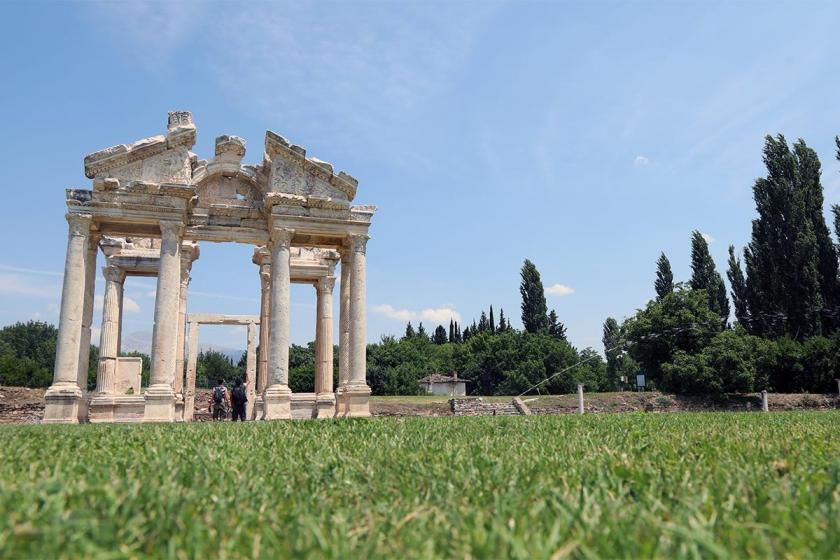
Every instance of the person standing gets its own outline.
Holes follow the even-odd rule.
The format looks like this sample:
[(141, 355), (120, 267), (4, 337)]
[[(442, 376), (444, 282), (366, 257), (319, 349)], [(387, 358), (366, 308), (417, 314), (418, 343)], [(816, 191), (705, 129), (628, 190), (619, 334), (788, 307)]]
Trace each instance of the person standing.
[(232, 415), (232, 421), (245, 421), (247, 397), (245, 386), (240, 378), (235, 381), (234, 387), (231, 393)]
[(224, 380), (220, 378), (217, 381), (217, 385), (213, 388), (212, 395), (213, 420), (225, 420), (229, 402), (229, 397), (227, 389), (224, 384)]

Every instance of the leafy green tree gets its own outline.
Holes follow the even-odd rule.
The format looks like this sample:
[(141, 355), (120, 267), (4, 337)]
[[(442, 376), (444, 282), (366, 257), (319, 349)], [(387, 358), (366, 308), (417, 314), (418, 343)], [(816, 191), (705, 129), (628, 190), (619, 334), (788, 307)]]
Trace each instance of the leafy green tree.
[(547, 307), (544, 289), (539, 272), (536, 267), (530, 260), (526, 259), (521, 270), (520, 294), (522, 299), (521, 308), (523, 325), (526, 332), (535, 333), (548, 327)]
[(710, 254), (706, 240), (700, 232), (696, 230), (692, 232), (691, 245), (691, 263), (692, 273), (690, 284), (692, 289), (705, 291), (709, 300), (709, 308), (718, 313), (724, 325), (728, 319), (730, 311), (725, 285), (720, 275), (717, 271), (713, 260)]
[(446, 331), (444, 327), (440, 325), (438, 325), (435, 330), (432, 339), (432, 343), (439, 345), (446, 344), (448, 340)]
[(429, 338), (429, 337), (424, 327), (422, 322), (420, 322), (418, 326), (417, 333), (416, 337), (420, 339), (428, 342)]
[(650, 301), (647, 306), (625, 322), (625, 337), (629, 344), (629, 352), (651, 381), (657, 384), (662, 382), (662, 365), (673, 361), (675, 354), (679, 351), (689, 354), (695, 354), (701, 351), (717, 333), (721, 332), (723, 326), (717, 313), (709, 309), (708, 300), (705, 290), (692, 290), (681, 284), (677, 284), (673, 293), (667, 295), (660, 301)]
[(741, 329), (727, 329), (715, 335), (699, 353), (691, 354), (679, 349), (675, 354), (672, 362), (663, 364), (663, 373), (662, 386), (668, 390), (691, 394), (748, 392), (756, 390), (758, 385), (763, 386), (758, 358), (765, 343), (762, 339), (747, 334)]
[(25, 323), (19, 322), (0, 329), (0, 384), (33, 387), (47, 387), (52, 383), (57, 335), (57, 329), (52, 325), (42, 322), (30, 321)]
[(816, 188), (814, 181), (816, 155), (800, 140), (791, 151), (784, 137), (780, 135), (774, 138), (767, 135), (764, 150), (764, 162), (767, 168), (767, 176), (756, 180), (753, 189), (758, 218), (753, 220), (751, 241), (745, 249), (745, 257), (748, 312), (751, 318), (749, 325), (752, 334), (774, 338), (786, 335), (798, 340), (820, 334), (823, 300), (820, 269), (821, 250), (815, 228), (813, 208)]
[(548, 334), (553, 337), (559, 340), (566, 340), (566, 329), (562, 322), (560, 322), (554, 309), (552, 309), (548, 316)]
[(662, 299), (666, 295), (673, 292), (674, 286), (672, 269), (671, 268), (670, 262), (663, 251), (657, 261), (657, 269), (656, 278), (654, 286), (657, 295), (657, 299)]
[(603, 324), (603, 329), (602, 342), (604, 346), (604, 352), (606, 359), (607, 376), (615, 387), (619, 384), (617, 382), (621, 374), (620, 371), (620, 358), (622, 354), (622, 344), (620, 328), (618, 322), (612, 317), (608, 317)]
[[(150, 381), (151, 359), (149, 355), (138, 351), (130, 351), (128, 352), (121, 352), (119, 356), (130, 357), (137, 357), (141, 358), (141, 387), (146, 387), (149, 385)], [(198, 373), (197, 371), (197, 386), (205, 387), (205, 384), (198, 384)]]
[(228, 356), (215, 350), (210, 349), (205, 351), (200, 352), (197, 357), (196, 374), (196, 384), (200, 387), (210, 387), (215, 384), (217, 379), (221, 378), (228, 382), (242, 376), (242, 372), (235, 366), (232, 359)]

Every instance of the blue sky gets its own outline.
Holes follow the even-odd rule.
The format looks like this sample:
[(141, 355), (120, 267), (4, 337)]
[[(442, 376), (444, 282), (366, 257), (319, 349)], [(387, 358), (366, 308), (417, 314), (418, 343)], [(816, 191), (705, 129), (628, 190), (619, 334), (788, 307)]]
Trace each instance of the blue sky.
[[(688, 278), (689, 234), (695, 228), (707, 234), (722, 274), (728, 244), (745, 245), (754, 213), (750, 186), (763, 171), (761, 149), (765, 133), (804, 138), (821, 155), (827, 204), (840, 202), (840, 167), (833, 157), (833, 137), (840, 132), (837, 112), (840, 4), (833, 2), (564, 2), (336, 3), (295, 1), (279, 3), (5, 3), (0, 6), (0, 97), (4, 249), (0, 255), (0, 324), (35, 318), (56, 323), (66, 238), (63, 190), (88, 185), (81, 160), (88, 152), (164, 132), (167, 110), (192, 110), (198, 129), (197, 154), (209, 157), (216, 135), (237, 133), (248, 141), (247, 161), (260, 161), (265, 128), (272, 129), (360, 179), (357, 202), (379, 205), (368, 247), (369, 338), (403, 331), (406, 318), (432, 327), (453, 315), (466, 324), (491, 304), (519, 324), (519, 269), (525, 257), (534, 261), (574, 345), (600, 347), (601, 324), (607, 316), (626, 317), (651, 298), (656, 257), (665, 250), (680, 281)], [(259, 281), (249, 246), (205, 244), (192, 272), (190, 312), (258, 313)], [(146, 338), (151, 331), (154, 281), (129, 279), (124, 328), (128, 341)], [(314, 289), (293, 287), (292, 341), (306, 343), (314, 334)], [(216, 327), (202, 330), (201, 344), (225, 348), (244, 348), (245, 331)]]

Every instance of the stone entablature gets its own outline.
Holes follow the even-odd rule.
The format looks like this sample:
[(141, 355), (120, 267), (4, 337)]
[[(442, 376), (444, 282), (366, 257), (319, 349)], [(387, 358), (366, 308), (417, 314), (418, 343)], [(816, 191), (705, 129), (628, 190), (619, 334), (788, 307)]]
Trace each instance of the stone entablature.
[[(306, 155), (305, 149), (268, 130), (261, 163), (245, 164), (246, 140), (231, 134), (216, 138), (214, 157), (205, 161), (190, 151), (196, 143), (196, 128), (190, 112), (171, 112), (165, 134), (107, 148), (84, 157), (85, 175), (92, 180), (91, 190), (67, 189), (69, 233), (54, 383), (47, 393), (46, 422), (71, 422), (88, 418), (81, 362), (90, 334), (97, 248), (106, 255), (106, 301), (103, 312), (102, 356), (90, 420), (119, 421), (120, 395), (115, 395), (122, 307), (122, 283), (125, 275), (157, 276), (151, 381), (144, 393), (146, 421), (170, 421), (184, 417), (184, 371), (187, 292), (192, 264), (199, 256), (199, 241), (248, 243), (257, 246), (254, 256), (261, 282), (260, 347), (255, 384), (265, 419), (291, 417), (288, 377), (289, 283), (312, 283), (317, 296), (316, 416), (369, 416), (366, 376), (365, 248), (375, 206), (353, 205), (359, 181), (324, 161)], [(341, 368), (339, 388), (332, 387), (332, 293), (338, 261), (341, 265), (340, 345)], [(136, 420), (138, 396), (130, 396), (131, 413)]]

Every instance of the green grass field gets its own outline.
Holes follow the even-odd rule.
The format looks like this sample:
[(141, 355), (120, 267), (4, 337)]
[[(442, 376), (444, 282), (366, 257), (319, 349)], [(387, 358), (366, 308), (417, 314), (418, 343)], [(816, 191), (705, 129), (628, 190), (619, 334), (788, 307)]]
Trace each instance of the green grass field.
[(171, 557), (175, 558), (252, 557), (479, 557), (483, 558), (640, 557), (837, 557), (840, 552), (840, 412), (797, 413), (641, 414), (586, 416), (453, 418), (134, 426), (11, 426), (0, 428), (0, 557)]

